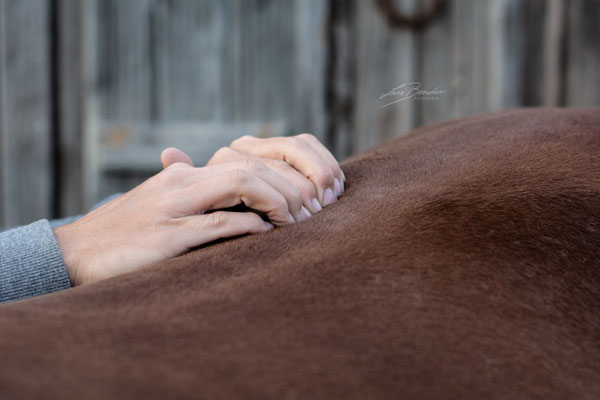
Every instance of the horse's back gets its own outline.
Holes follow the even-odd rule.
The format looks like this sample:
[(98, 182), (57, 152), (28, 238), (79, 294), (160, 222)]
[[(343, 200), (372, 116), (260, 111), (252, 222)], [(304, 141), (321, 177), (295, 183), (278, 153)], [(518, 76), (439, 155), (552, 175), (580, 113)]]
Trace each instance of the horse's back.
[(347, 181), (345, 194), (335, 203), (305, 222), (208, 246), (138, 273), (0, 307), (0, 390), (9, 397), (68, 397), (309, 398), (599, 398), (600, 393), (600, 109), (533, 109), (486, 114), (427, 127), (342, 162)]

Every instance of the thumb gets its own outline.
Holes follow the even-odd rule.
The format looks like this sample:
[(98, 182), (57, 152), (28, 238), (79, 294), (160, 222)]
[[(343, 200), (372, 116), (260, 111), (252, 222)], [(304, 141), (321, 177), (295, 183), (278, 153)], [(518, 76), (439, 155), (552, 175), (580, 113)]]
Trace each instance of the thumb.
[(166, 168), (173, 164), (178, 162), (186, 164), (194, 168), (194, 164), (190, 157), (182, 151), (176, 148), (170, 147), (163, 150), (160, 157), (163, 168)]

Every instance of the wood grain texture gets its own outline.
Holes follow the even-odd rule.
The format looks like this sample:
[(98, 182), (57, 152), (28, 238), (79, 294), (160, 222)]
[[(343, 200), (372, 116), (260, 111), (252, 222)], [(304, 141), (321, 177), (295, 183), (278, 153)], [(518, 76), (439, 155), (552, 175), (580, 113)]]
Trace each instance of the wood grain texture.
[(45, 0), (26, 0), (22, 1), (3, 1), (1, 7), (2, 29), (0, 50), (3, 54), (0, 75), (2, 94), (0, 107), (3, 109), (1, 126), (2, 144), (0, 159), (2, 174), (2, 195), (1, 210), (4, 226), (12, 226), (29, 222), (51, 215), (53, 194), (52, 148), (50, 95), (49, 10), (49, 2)]
[(567, 65), (566, 103), (574, 105), (600, 104), (600, 47), (599, 43), (600, 33), (600, 2), (589, 0), (570, 0), (568, 27), (569, 31)]
[[(379, 96), (403, 84), (414, 81), (416, 69), (415, 60), (413, 56), (416, 47), (414, 31), (406, 30), (394, 30), (388, 26), (380, 12), (369, 2), (359, 1), (357, 13), (357, 76), (355, 100), (353, 139), (353, 151), (361, 151), (395, 135), (399, 135), (410, 131), (414, 125), (414, 121), (416, 102), (404, 101), (388, 107), (381, 107), (385, 104)], [(397, 3), (402, 10), (413, 12), (415, 8), (415, 2), (411, 0), (404, 0)]]
[(327, 24), (327, 31), (328, 53), (326, 69), (325, 107), (327, 122), (326, 133), (324, 143), (337, 158), (352, 152), (351, 132), (355, 107), (356, 74), (357, 54), (355, 45), (357, 37), (357, 33), (354, 28), (357, 18), (357, 1), (350, 1), (339, 0), (330, 2), (328, 11)]
[(59, 142), (58, 146), (57, 163), (58, 177), (55, 190), (58, 203), (58, 214), (63, 216), (79, 214), (84, 208), (84, 169), (85, 159), (83, 149), (83, 138), (86, 97), (84, 87), (84, 75), (85, 61), (83, 55), (85, 43), (83, 31), (84, 13), (87, 5), (85, 1), (77, 0), (63, 0), (56, 3), (57, 33), (56, 42), (56, 49), (58, 53), (56, 91), (54, 98), (58, 103), (58, 112), (56, 124), (56, 138)]
[(6, 101), (4, 99), (5, 95), (4, 90), (4, 70), (5, 60), (4, 51), (5, 47), (4, 43), (5, 39), (4, 26), (4, 20), (6, 11), (4, 9), (5, 5), (4, 1), (0, 1), (0, 165), (2, 168), (0, 168), (0, 227), (6, 227), (4, 210), (6, 201), (8, 200), (5, 196), (6, 186), (5, 179), (8, 171), (5, 170), (2, 160), (7, 145), (6, 141), (5, 112), (5, 106)]

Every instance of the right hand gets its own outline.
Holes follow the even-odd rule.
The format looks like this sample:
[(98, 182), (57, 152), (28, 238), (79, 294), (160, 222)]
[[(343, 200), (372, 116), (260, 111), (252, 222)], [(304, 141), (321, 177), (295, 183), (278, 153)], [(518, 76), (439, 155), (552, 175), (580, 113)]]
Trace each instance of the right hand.
[[(251, 233), (265, 232), (275, 225), (282, 225), (301, 220), (302, 199), (297, 188), (264, 164), (253, 161), (241, 161), (199, 168), (195, 168), (185, 162), (175, 162), (137, 187), (84, 216), (73, 223), (55, 228), (55, 235), (72, 283), (76, 285), (92, 282), (124, 273), (134, 271), (149, 265), (181, 254), (197, 246), (222, 238)], [(247, 207), (265, 213), (271, 223), (265, 221), (254, 212), (209, 211), (232, 207), (243, 202)]]

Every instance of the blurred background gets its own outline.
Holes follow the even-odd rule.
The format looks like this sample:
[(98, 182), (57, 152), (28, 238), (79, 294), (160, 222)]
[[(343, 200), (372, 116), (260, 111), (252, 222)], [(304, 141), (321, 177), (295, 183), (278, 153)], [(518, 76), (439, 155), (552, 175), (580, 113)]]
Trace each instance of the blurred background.
[(160, 170), (159, 152), (168, 145), (182, 148), (201, 166), (219, 148), (245, 133), (264, 137), (312, 132), (340, 159), (427, 124), (486, 111), (523, 106), (600, 106), (600, 0), (93, 0), (0, 0), (0, 226), (12, 226), (36, 220), (80, 213), (107, 194), (128, 189)]

